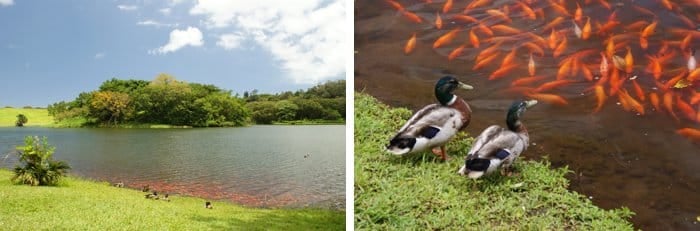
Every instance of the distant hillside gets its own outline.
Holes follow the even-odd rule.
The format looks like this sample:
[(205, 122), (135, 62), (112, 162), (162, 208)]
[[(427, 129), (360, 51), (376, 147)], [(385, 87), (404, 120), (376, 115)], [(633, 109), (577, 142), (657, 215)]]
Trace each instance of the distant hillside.
[(24, 114), (28, 119), (28, 123), (25, 124), (25, 126), (42, 126), (51, 125), (53, 122), (53, 117), (49, 115), (47, 109), (36, 109), (14, 108), (0, 108), (0, 127), (15, 126), (15, 122), (18, 114)]

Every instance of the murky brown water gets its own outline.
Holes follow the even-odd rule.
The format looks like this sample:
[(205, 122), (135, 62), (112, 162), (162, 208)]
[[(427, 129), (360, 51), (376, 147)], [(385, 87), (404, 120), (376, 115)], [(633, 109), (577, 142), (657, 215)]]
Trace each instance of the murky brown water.
[[(648, 230), (687, 230), (700, 229), (696, 218), (700, 213), (700, 145), (675, 133), (676, 129), (685, 127), (698, 128), (698, 123), (683, 119), (678, 123), (665, 112), (657, 111), (646, 101), (646, 115), (624, 111), (618, 103), (617, 95), (609, 98), (600, 112), (591, 114), (596, 105), (596, 97), (588, 93), (583, 94), (583, 89), (592, 86), (591, 82), (583, 80), (549, 92), (566, 97), (569, 106), (559, 106), (543, 103), (528, 111), (524, 119), (530, 133), (533, 146), (522, 155), (526, 158), (537, 159), (547, 156), (556, 167), (567, 166), (574, 171), (569, 177), (572, 189), (592, 198), (594, 203), (604, 208), (628, 207), (636, 213), (632, 220), (636, 228)], [(457, 59), (448, 62), (447, 55), (461, 44), (469, 44), (467, 33), (462, 31), (450, 44), (433, 50), (433, 41), (455, 27), (470, 28), (469, 24), (448, 19), (450, 12), (443, 18), (445, 26), (439, 31), (432, 23), (437, 12), (442, 9), (444, 1), (433, 1), (430, 5), (422, 1), (397, 1), (407, 10), (415, 13), (425, 21), (419, 24), (412, 22), (384, 1), (358, 0), (355, 4), (355, 90), (369, 93), (389, 105), (409, 107), (414, 110), (435, 101), (433, 94), (434, 82), (443, 75), (450, 74), (475, 87), (473, 91), (457, 93), (470, 102), (475, 115), (467, 131), (475, 135), (491, 124), (504, 124), (505, 110), (512, 100), (523, 96), (517, 93), (502, 92), (518, 77), (528, 76), (527, 67), (528, 54), (526, 50), (518, 51), (516, 59), (522, 66), (500, 79), (491, 81), (487, 78), (500, 64), (501, 57), (489, 67), (473, 71), (474, 57), (489, 44), (484, 42), (479, 49), (468, 46)], [(698, 25), (698, 8), (685, 5), (675, 5), (676, 12), (667, 11), (656, 1), (633, 1), (637, 5), (654, 11), (660, 19), (656, 34), (649, 38), (649, 49), (643, 52), (636, 43), (630, 43), (637, 63), (633, 75), (639, 75), (638, 82), (647, 92), (656, 91), (652, 75), (643, 71), (647, 62), (643, 54), (661, 49), (661, 40), (678, 41), (677, 37), (665, 32), (670, 28), (684, 25), (674, 20), (680, 14), (687, 15)], [(632, 1), (609, 1), (619, 8), (617, 16), (624, 26), (632, 22), (645, 19), (651, 22), (651, 17), (629, 9)], [(588, 42), (577, 39), (570, 31), (567, 55), (582, 49), (603, 47), (603, 38), (595, 34)], [(553, 59), (551, 50), (546, 49), (544, 57), (537, 56), (537, 75), (556, 75), (559, 59)], [(548, 20), (525, 21), (520, 17), (512, 17), (514, 27), (542, 35), (550, 33), (538, 31)], [(596, 5), (582, 5), (584, 14), (593, 18), (607, 18), (611, 11)], [(678, 48), (678, 56), (663, 66), (667, 70), (685, 67), (686, 62)], [(409, 55), (404, 55), (404, 44), (415, 31), (418, 39), (415, 50)], [(453, 14), (461, 11), (472, 1), (454, 1)], [(492, 4), (482, 9), (491, 9), (512, 3), (514, 1), (492, 1)], [(673, 91), (685, 100), (693, 87)], [(558, 28), (566, 29), (572, 25), (570, 18)], [(698, 47), (700, 41), (700, 37), (693, 39), (689, 46)], [(585, 63), (599, 62), (600, 58), (591, 56)], [(670, 73), (661, 78), (662, 83), (675, 73)], [(551, 10), (544, 4), (540, 4), (546, 14)], [(489, 17), (477, 12), (469, 14), (478, 17)], [(575, 9), (575, 1), (568, 1), (571, 5), (566, 9)], [(625, 57), (624, 46), (616, 54)], [(507, 52), (511, 49), (503, 46), (502, 51)], [(627, 82), (625, 88), (632, 89)]]

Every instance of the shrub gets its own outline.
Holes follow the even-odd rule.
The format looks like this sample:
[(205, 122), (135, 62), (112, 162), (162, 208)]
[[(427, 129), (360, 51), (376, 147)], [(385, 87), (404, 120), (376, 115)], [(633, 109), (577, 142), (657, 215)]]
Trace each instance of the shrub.
[(67, 172), (70, 168), (68, 164), (62, 161), (56, 161), (51, 158), (55, 148), (49, 145), (46, 137), (41, 140), (36, 136), (27, 136), (25, 139), (25, 145), (17, 148), (20, 162), (23, 166), (16, 166), (14, 169), (14, 175), (11, 180), (16, 183), (23, 184), (28, 184), (33, 186), (48, 185), (56, 185), (61, 177), (67, 174)]
[(26, 123), (28, 122), (28, 118), (24, 115), (22, 114), (18, 114), (17, 117), (17, 121), (15, 123), (17, 127), (21, 127)]

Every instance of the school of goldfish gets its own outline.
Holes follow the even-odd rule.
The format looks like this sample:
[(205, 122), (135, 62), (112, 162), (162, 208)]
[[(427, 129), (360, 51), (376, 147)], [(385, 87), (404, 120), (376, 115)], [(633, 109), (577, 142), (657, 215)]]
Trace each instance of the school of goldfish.
[[(649, 0), (645, 1), (573, 0), (484, 0), (462, 1), (444, 0), (440, 1), (420, 0), (421, 12), (414, 12), (397, 0), (383, 0), (408, 22), (423, 26), (429, 25), (435, 29), (417, 31), (411, 34), (404, 48), (404, 53), (409, 56), (418, 46), (430, 46), (434, 49), (451, 49), (447, 58), (447, 62), (454, 62), (461, 57), (468, 65), (473, 63), (472, 70), (489, 72), (489, 80), (511, 80), (509, 91), (552, 104), (564, 106), (570, 104), (566, 97), (556, 94), (556, 90), (575, 85), (588, 85), (582, 93), (593, 97), (596, 103), (590, 112), (595, 113), (610, 104), (619, 104), (623, 110), (643, 116), (652, 111), (667, 114), (678, 122), (684, 120), (700, 124), (700, 73), (695, 56), (695, 47), (700, 41), (700, 0)], [(700, 129), (686, 127), (676, 133), (700, 143)], [(543, 62), (559, 64), (556, 73), (538, 74), (538, 64)], [(477, 52), (474, 61), (465, 52)], [(569, 44), (576, 44), (579, 49), (569, 49)], [(635, 17), (620, 16), (622, 11)], [(537, 28), (518, 29), (541, 25)], [(440, 32), (436, 39), (435, 30)]]

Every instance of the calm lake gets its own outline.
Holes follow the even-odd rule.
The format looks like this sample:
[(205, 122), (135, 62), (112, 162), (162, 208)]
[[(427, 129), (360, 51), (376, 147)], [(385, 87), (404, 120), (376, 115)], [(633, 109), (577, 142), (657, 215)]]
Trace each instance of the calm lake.
[(270, 207), (302, 207), (306, 206), (345, 209), (345, 125), (315, 125), (311, 126), (257, 126), (237, 128), (177, 129), (98, 129), (4, 128), (0, 128), (0, 167), (9, 168), (17, 164), (16, 155), (10, 155), (17, 145), (22, 145), (25, 135), (47, 136), (50, 144), (56, 147), (55, 159), (67, 161), (73, 168), (71, 174), (91, 179), (113, 182), (124, 182), (126, 187), (140, 188), (146, 185), (160, 193), (165, 193), (194, 196), (217, 200), (228, 200), (249, 206)]

